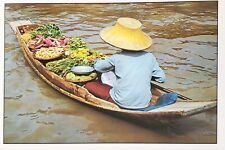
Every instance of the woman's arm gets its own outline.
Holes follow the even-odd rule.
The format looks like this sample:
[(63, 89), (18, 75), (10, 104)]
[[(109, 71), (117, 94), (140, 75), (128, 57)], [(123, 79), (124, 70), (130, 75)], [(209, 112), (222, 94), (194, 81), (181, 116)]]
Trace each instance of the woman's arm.
[(153, 67), (152, 80), (154, 80), (161, 83), (166, 81), (164, 80), (166, 79), (164, 71), (160, 68), (158, 63), (155, 57), (153, 55), (153, 65), (154, 63)]
[(110, 71), (114, 69), (115, 63), (115, 58), (114, 58), (115, 56), (114, 55), (104, 60), (100, 59), (97, 59), (94, 65), (94, 69), (97, 71), (102, 73)]

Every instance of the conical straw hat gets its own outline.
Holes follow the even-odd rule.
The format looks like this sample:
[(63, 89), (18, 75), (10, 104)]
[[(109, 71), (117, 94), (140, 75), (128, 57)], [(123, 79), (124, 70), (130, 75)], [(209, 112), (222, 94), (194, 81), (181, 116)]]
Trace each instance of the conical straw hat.
[(141, 22), (135, 19), (131, 18), (119, 18), (114, 26), (104, 28), (104, 29), (100, 31), (100, 37), (106, 42), (116, 47), (127, 50), (134, 51), (138, 51), (146, 49), (151, 46), (152, 42), (152, 39), (146, 34), (141, 30)]

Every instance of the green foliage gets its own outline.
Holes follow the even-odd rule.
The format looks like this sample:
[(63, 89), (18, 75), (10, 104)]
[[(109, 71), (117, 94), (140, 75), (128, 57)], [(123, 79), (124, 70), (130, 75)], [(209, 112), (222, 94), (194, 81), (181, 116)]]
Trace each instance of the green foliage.
[(76, 65), (78, 65), (79, 61), (74, 59), (68, 58), (64, 58), (64, 59), (53, 61), (47, 63), (46, 66), (47, 69), (57, 74), (58, 75), (63, 76), (67, 73), (70, 72), (71, 68)]
[(69, 72), (70, 72), (72, 67), (75, 66), (93, 66), (93, 62), (84, 61), (79, 59), (65, 58), (62, 59), (49, 62), (46, 64), (46, 68), (50, 71), (51, 71), (58, 75), (63, 76)]
[(59, 27), (54, 24), (45, 24), (39, 27), (35, 30), (32, 32), (31, 33), (31, 37), (34, 38), (38, 35), (41, 35), (45, 37), (45, 38), (50, 37), (54, 38), (60, 36), (61, 36), (61, 32), (59, 28)]
[(80, 38), (76, 37), (74, 37), (70, 39), (68, 43), (68, 46), (69, 50), (73, 51), (78, 49), (79, 48), (87, 48), (87, 46), (85, 42)]

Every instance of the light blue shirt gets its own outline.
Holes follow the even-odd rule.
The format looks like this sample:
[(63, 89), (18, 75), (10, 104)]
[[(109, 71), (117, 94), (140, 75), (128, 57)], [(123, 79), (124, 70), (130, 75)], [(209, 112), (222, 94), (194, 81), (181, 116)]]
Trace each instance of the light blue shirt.
[(165, 82), (165, 76), (164, 72), (160, 67), (153, 54), (148, 52), (143, 51), (135, 52), (125, 51), (121, 51), (123, 52), (115, 54), (108, 58), (104, 60), (99, 59), (95, 62), (94, 66), (95, 70), (102, 73), (107, 72), (113, 70), (117, 78), (115, 83), (113, 87), (111, 88), (110, 93), (111, 98), (120, 106), (124, 108), (133, 109), (143, 108), (148, 106), (152, 96), (150, 82), (153, 76), (157, 82)]

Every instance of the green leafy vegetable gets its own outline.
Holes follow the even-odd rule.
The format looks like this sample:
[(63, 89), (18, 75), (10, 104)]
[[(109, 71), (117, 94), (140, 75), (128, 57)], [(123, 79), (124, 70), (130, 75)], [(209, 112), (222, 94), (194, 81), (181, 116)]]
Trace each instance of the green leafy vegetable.
[(71, 68), (74, 66), (81, 66), (79, 65), (86, 66), (93, 66), (93, 63), (86, 61), (85, 61), (78, 59), (66, 58), (65, 58), (58, 60), (49, 62), (46, 64), (46, 68), (50, 71), (51, 71), (58, 75), (63, 76), (69, 72), (70, 72)]
[(79, 63), (78, 60), (73, 59), (69, 58), (65, 58), (63, 59), (50, 62), (49, 61), (46, 65), (47, 69), (57, 74), (58, 75), (63, 76), (67, 73), (70, 72), (71, 68)]
[(70, 39), (68, 43), (68, 46), (69, 50), (73, 51), (78, 49), (79, 48), (87, 48), (87, 46), (85, 42), (80, 38), (76, 37), (74, 37)]
[(45, 24), (39, 27), (35, 30), (32, 32), (31, 33), (31, 37), (34, 38), (38, 35), (43, 35), (45, 38), (50, 37), (54, 38), (60, 36), (61, 36), (61, 32), (59, 28), (59, 27), (54, 24)]

